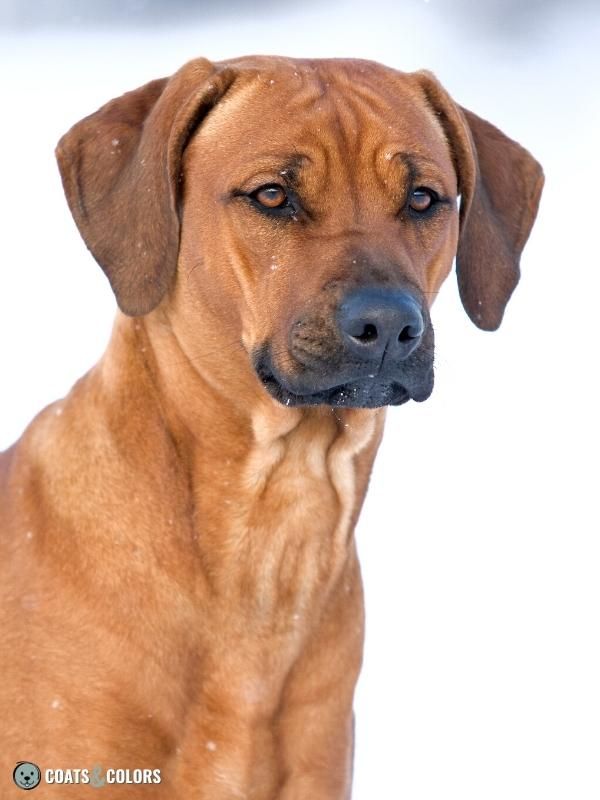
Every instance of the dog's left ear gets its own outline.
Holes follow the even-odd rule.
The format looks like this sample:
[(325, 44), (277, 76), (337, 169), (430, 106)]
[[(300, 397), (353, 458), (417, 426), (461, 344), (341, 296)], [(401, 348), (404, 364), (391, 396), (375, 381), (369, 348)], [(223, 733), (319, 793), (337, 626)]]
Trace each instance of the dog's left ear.
[(413, 74), (445, 131), (454, 159), (461, 199), (459, 240), (456, 259), (459, 290), (464, 307), (472, 321), (483, 330), (496, 330), (500, 325), (506, 305), (520, 277), (519, 260), (536, 216), (544, 180), (542, 168), (529, 152), (492, 125), (454, 102), (432, 74), (422, 71)]
[(194, 129), (234, 82), (235, 74), (228, 66), (215, 65), (204, 58), (187, 63), (169, 79), (157, 80), (113, 100), (75, 125), (59, 142), (56, 152), (67, 201), (83, 239), (109, 280), (121, 310), (132, 317), (146, 314), (158, 304), (169, 288), (175, 274), (179, 245), (179, 208), (182, 153)]

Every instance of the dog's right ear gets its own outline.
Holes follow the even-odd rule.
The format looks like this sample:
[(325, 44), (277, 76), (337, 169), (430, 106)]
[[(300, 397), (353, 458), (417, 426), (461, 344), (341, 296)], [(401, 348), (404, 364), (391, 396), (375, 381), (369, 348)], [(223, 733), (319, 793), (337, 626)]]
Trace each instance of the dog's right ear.
[(87, 246), (108, 277), (121, 311), (132, 316), (144, 315), (156, 307), (168, 289), (175, 273), (178, 253), (180, 224), (178, 212), (181, 156), (192, 133), (201, 120), (233, 83), (236, 74), (229, 68), (216, 66), (203, 58), (188, 63), (169, 79), (156, 80), (113, 100), (78, 123), (60, 139), (56, 153), (67, 201), (79, 230)]

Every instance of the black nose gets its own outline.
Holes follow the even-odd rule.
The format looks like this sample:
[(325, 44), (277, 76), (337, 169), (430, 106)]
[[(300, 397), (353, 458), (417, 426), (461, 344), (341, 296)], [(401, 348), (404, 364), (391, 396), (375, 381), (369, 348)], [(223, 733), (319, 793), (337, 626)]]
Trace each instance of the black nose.
[(395, 359), (405, 359), (413, 352), (420, 342), (424, 329), (423, 317), (417, 300), (408, 292), (401, 290), (389, 290), (378, 288), (363, 288), (352, 292), (344, 298), (339, 308), (338, 321), (340, 332), (346, 346), (353, 355), (365, 360), (381, 359), (385, 353)]

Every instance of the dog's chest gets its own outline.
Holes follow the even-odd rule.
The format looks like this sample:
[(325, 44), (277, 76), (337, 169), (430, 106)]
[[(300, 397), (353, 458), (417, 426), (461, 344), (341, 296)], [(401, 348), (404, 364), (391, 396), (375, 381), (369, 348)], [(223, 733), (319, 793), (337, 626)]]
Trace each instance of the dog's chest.
[[(202, 655), (195, 673), (194, 705), (190, 708), (186, 739), (181, 741), (182, 753), (202, 753), (229, 725), (257, 727), (276, 713), (294, 670), (308, 652), (318, 651), (334, 629), (338, 638), (359, 642), (360, 612), (354, 603), (359, 595), (352, 530), (368, 471), (357, 469), (357, 456), (373, 443), (379, 431), (376, 417), (324, 420), (316, 414), (279, 436), (263, 429), (238, 473), (227, 469), (227, 490), (214, 494), (203, 518), (210, 523), (198, 532), (198, 546), (207, 581), (203, 602), (202, 631), (198, 645)], [(214, 732), (205, 708), (218, 709), (219, 730)]]
[(347, 559), (353, 524), (364, 489), (365, 475), (356, 473), (356, 456), (373, 442), (377, 428), (375, 415), (369, 413), (338, 415), (318, 413), (294, 415), (286, 410), (286, 415), (256, 415), (254, 419), (254, 442), (242, 463), (223, 471), (218, 489), (204, 495), (202, 516), (205, 526), (197, 531), (198, 544), (214, 598), (221, 598), (228, 609), (235, 607), (234, 623), (253, 635), (293, 633), (302, 627), (302, 622), (316, 615), (340, 577)]

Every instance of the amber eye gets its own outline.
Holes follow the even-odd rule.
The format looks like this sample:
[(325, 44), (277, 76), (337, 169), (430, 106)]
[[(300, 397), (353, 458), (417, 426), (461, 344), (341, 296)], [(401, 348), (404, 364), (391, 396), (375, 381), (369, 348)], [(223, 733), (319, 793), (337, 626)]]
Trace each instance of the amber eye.
[(436, 193), (432, 190), (423, 187), (419, 187), (410, 193), (408, 203), (409, 207), (414, 211), (420, 213), (427, 211), (438, 199)]
[(269, 209), (276, 209), (281, 208), (287, 204), (288, 198), (285, 190), (279, 185), (274, 184), (261, 187), (252, 194), (252, 197), (262, 206)]

